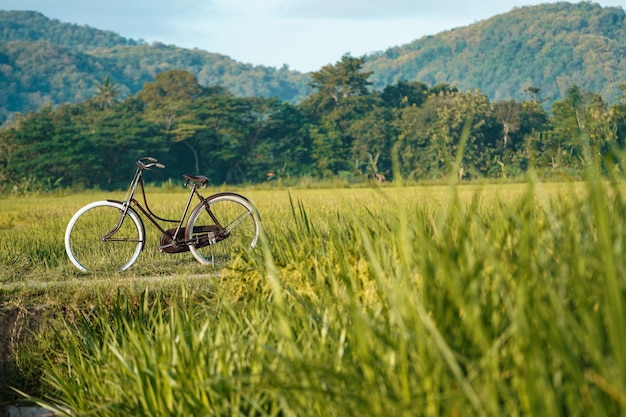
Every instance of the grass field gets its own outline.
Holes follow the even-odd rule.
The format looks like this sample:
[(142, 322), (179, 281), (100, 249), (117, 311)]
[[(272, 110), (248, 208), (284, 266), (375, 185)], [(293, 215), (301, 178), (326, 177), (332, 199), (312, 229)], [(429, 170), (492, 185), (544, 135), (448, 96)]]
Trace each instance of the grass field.
[[(112, 197), (102, 193), (0, 199), (0, 324), (4, 323), (0, 344), (8, 377), (0, 378), (5, 402), (17, 396), (7, 385), (76, 414), (111, 415), (427, 416), (626, 415), (625, 236), (626, 208), (622, 185), (591, 181), (585, 183), (436, 186), (308, 190), (259, 189), (239, 190), (257, 204), (266, 232), (259, 248), (221, 271), (198, 264), (189, 253), (166, 255), (157, 253), (158, 235), (128, 272), (103, 276), (79, 273), (68, 261), (63, 248), (63, 231), (72, 213), (87, 202)], [(186, 191), (156, 190), (150, 199), (156, 212), (174, 216), (183, 206)], [(37, 328), (36, 335), (28, 338), (26, 328)]]

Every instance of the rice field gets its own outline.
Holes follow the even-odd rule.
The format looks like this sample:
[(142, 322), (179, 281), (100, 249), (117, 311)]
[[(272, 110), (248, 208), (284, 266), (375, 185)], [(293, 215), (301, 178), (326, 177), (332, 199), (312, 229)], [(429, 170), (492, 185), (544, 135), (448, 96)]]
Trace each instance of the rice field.
[[(81, 273), (68, 262), (63, 246), (63, 232), (72, 213), (88, 202), (117, 196), (99, 193), (0, 199), (0, 311), (31, 311), (46, 305), (50, 312), (28, 343), (11, 342), (17, 320), (3, 340), (13, 343), (1, 352), (11, 360), (12, 379), (4, 384), (18, 388), (25, 398), (67, 415), (400, 416), (626, 415), (625, 237), (626, 208), (623, 183), (589, 182), (407, 186), (361, 189), (238, 189), (258, 206), (265, 230), (259, 247), (222, 270), (200, 265), (189, 253), (165, 255), (156, 251), (159, 236), (154, 233), (138, 261), (126, 272), (103, 275)], [(185, 191), (155, 190), (148, 196), (156, 214), (176, 215), (184, 205)]]

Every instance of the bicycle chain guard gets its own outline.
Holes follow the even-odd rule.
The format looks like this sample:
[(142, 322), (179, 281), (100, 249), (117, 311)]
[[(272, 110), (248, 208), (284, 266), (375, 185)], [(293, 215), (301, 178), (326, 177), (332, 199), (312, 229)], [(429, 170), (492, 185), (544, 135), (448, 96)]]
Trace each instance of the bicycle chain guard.
[(204, 247), (218, 242), (226, 238), (229, 234), (225, 229), (215, 225), (210, 225), (206, 226), (194, 226), (194, 243), (185, 241), (185, 228), (181, 228), (178, 235), (176, 244), (173, 241), (173, 237), (176, 232), (176, 228), (169, 229), (166, 233), (162, 234), (160, 241), (159, 251), (161, 252), (173, 254), (189, 251), (189, 245), (192, 244), (197, 248)]

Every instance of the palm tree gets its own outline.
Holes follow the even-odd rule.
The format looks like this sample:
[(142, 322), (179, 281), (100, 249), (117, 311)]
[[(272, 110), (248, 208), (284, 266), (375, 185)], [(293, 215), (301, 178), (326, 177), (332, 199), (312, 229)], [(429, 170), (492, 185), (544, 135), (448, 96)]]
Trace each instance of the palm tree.
[(97, 84), (96, 88), (96, 92), (95, 101), (99, 105), (100, 109), (104, 109), (110, 107), (115, 103), (117, 98), (119, 94), (119, 86), (112, 82), (109, 75), (107, 75), (102, 82)]

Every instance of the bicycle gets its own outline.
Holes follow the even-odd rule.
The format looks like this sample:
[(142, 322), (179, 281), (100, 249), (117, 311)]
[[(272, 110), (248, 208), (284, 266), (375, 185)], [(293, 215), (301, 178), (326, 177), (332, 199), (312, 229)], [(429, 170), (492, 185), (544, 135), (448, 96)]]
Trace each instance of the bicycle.
[[(166, 167), (151, 157), (143, 157), (136, 161), (137, 168), (123, 200), (103, 200), (90, 203), (78, 210), (68, 223), (64, 238), (66, 252), (73, 265), (83, 272), (93, 271), (126, 270), (139, 258), (146, 241), (146, 231), (140, 212), (161, 234), (158, 250), (163, 253), (171, 254), (189, 251), (202, 264), (217, 266), (226, 264), (233, 254), (256, 247), (260, 233), (260, 218), (257, 210), (246, 197), (232, 192), (221, 192), (203, 198), (198, 189), (207, 187), (209, 178), (199, 175), (183, 175), (185, 187), (192, 185), (181, 217), (176, 220), (157, 216), (149, 207), (143, 178), (143, 171)], [(191, 212), (184, 227), (184, 220), (187, 216), (194, 196), (200, 200)], [(143, 198), (143, 206), (135, 198), (135, 193), (140, 187)], [(177, 224), (166, 230), (160, 223)]]

